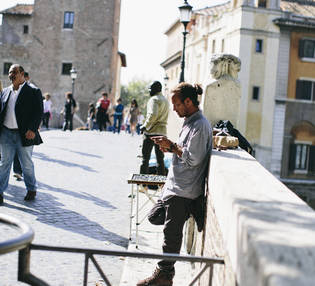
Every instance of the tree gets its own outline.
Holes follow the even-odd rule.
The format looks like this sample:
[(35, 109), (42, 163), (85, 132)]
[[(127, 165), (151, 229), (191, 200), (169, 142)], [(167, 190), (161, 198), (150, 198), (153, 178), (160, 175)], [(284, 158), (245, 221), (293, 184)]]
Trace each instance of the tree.
[(120, 96), (122, 100), (122, 104), (127, 107), (128, 106), (130, 106), (131, 100), (135, 98), (137, 102), (140, 110), (144, 115), (146, 112), (146, 104), (149, 98), (149, 92), (148, 88), (151, 82), (151, 81), (142, 80), (138, 79), (135, 79), (130, 82), (129, 82), (127, 86), (126, 85), (122, 85), (121, 87), (121, 91)]

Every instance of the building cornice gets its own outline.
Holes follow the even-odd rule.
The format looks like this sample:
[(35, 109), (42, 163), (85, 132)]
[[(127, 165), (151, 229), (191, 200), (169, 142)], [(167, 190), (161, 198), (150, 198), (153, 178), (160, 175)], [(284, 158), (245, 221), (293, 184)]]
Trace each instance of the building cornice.
[(274, 24), (279, 26), (281, 27), (300, 28), (315, 29), (315, 19), (310, 20), (307, 18), (302, 18), (301, 20), (297, 20), (288, 18), (277, 18), (273, 20), (273, 22)]
[(288, 102), (289, 103), (299, 103), (315, 105), (315, 102), (314, 101), (306, 100), (297, 99), (289, 98), (283, 98), (277, 97), (276, 99), (275, 97), (275, 102), (279, 104), (283, 104)]
[(164, 61), (160, 64), (163, 68), (165, 68), (172, 63), (178, 60), (180, 60), (182, 52), (183, 51), (179, 51), (169, 57)]
[(7, 9), (0, 11), (0, 14), (7, 15), (11, 15), (26, 16), (30, 16), (33, 14), (34, 6), (33, 4), (17, 4), (17, 5)]

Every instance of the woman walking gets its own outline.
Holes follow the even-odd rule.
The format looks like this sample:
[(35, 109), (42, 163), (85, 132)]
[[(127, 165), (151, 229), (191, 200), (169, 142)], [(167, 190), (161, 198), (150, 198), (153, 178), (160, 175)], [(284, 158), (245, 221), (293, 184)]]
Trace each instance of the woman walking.
[(66, 131), (68, 128), (71, 132), (73, 129), (73, 117), (76, 107), (76, 102), (73, 98), (73, 96), (71, 92), (67, 92), (65, 95), (66, 99), (63, 111), (61, 113), (65, 114), (64, 115), (64, 118), (63, 131)]
[(129, 116), (130, 126), (132, 137), (135, 134), (138, 121), (138, 115), (140, 114), (138, 106), (136, 99), (133, 99), (131, 102), (131, 106), (129, 112)]

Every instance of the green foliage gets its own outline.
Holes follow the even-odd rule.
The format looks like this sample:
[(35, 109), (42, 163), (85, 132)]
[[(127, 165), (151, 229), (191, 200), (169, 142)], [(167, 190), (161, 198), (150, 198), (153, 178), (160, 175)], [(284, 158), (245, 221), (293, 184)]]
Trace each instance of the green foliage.
[(138, 79), (133, 79), (127, 86), (122, 84), (121, 89), (120, 96), (122, 100), (122, 104), (126, 107), (129, 108), (132, 99), (136, 99), (137, 102), (140, 110), (144, 115), (146, 112), (146, 105), (149, 98), (149, 94), (148, 87), (150, 85), (151, 81), (142, 80)]

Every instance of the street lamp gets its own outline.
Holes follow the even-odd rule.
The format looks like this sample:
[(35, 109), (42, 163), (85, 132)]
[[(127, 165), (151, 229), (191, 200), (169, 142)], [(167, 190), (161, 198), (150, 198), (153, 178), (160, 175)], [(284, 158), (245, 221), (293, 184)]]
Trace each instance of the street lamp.
[(169, 78), (166, 72), (165, 75), (163, 79), (164, 79), (164, 84), (165, 94), (167, 97), (168, 93), (168, 84)]
[(72, 95), (74, 98), (74, 89), (75, 81), (77, 77), (77, 71), (73, 66), (71, 70), (70, 69), (70, 74), (72, 81)]
[(186, 40), (186, 36), (188, 33), (186, 29), (188, 24), (190, 21), (192, 9), (193, 7), (187, 3), (187, 0), (185, 0), (183, 5), (179, 7), (178, 7), (180, 11), (180, 22), (183, 23), (184, 27), (183, 38), (183, 48), (181, 60), (181, 71), (179, 83), (184, 82), (184, 78), (185, 60), (185, 50)]

